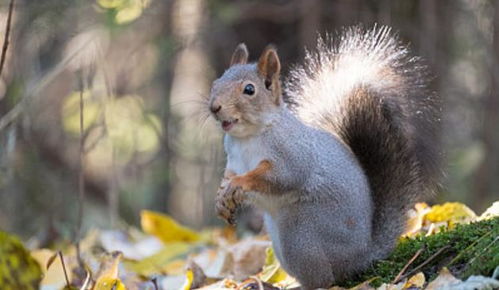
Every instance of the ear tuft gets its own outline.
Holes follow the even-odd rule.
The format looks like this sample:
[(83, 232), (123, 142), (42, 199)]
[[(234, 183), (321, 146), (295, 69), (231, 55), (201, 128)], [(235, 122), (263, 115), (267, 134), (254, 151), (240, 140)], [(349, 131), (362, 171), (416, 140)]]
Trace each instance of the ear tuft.
[(235, 50), (232, 56), (230, 66), (232, 66), (238, 64), (246, 64), (248, 60), (249, 54), (248, 50), (245, 44), (244, 43), (240, 43)]
[(264, 50), (259, 59), (258, 64), (258, 73), (264, 77), (266, 86), (270, 87), (274, 82), (278, 82), (279, 80), (280, 68), (281, 70), (279, 58), (276, 50), (273, 45), (268, 45)]
[(273, 45), (268, 45), (264, 50), (259, 59), (257, 66), (258, 73), (264, 78), (264, 82), (266, 89), (270, 90), (274, 98), (273, 102), (277, 105), (280, 105), (282, 101), (281, 87), (279, 77), (280, 79), (280, 71), (281, 67), (278, 55), (276, 50)]

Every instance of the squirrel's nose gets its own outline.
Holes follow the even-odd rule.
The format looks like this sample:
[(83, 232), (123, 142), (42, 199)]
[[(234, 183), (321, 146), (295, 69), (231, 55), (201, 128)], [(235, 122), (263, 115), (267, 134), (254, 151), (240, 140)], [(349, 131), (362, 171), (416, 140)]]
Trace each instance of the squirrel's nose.
[(210, 108), (211, 112), (215, 114), (219, 112), (220, 111), (222, 107), (221, 105), (217, 105), (213, 104)]

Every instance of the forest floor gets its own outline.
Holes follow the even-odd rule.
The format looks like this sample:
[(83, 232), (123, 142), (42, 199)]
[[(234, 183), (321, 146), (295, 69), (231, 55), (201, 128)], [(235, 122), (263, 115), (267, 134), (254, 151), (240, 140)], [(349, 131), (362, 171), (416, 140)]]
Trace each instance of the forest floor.
[[(239, 237), (233, 227), (206, 229), (202, 231), (195, 231), (180, 225), (169, 216), (145, 210), (141, 214), (141, 229), (130, 227), (120, 230), (90, 230), (77, 246), (69, 242), (59, 242), (50, 248), (28, 249), (14, 236), (0, 231), (0, 289), (199, 289), (287, 289), (299, 286), (298, 282), (283, 270), (274, 256), (269, 238), (264, 234)], [(430, 207), (419, 203), (411, 213), (408, 229), (389, 258), (377, 262), (362, 274), (331, 289), (439, 289), (447, 287), (451, 289), (499, 289), (499, 202), (495, 202), (486, 212), (479, 216), (463, 204), (451, 203)]]

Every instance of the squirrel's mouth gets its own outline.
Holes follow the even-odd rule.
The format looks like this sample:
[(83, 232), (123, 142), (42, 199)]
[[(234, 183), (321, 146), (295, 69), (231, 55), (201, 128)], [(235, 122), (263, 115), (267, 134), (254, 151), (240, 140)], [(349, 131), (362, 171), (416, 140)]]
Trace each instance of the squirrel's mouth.
[(221, 122), (222, 128), (224, 131), (228, 132), (238, 121), (238, 119), (233, 119), (235, 120), (224, 120)]

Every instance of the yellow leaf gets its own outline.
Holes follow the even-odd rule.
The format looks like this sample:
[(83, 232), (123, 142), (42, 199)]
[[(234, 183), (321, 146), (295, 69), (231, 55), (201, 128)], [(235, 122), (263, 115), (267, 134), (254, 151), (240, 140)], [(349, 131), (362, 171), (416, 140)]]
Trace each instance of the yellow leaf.
[(8, 234), (4, 232), (0, 231), (0, 289), (38, 289), (42, 276), (42, 271), (40, 266), (37, 262), (24, 247), (17, 237)]
[(200, 235), (196, 232), (192, 230), (182, 226), (173, 219), (167, 215), (147, 210), (143, 210), (141, 213), (141, 225), (143, 230), (147, 233), (155, 236), (165, 243), (178, 242), (195, 242), (200, 240)]
[(272, 284), (277, 284), (282, 287), (288, 287), (292, 286), (299, 285), (296, 280), (296, 279), (291, 276), (282, 269), (279, 262), (275, 256), (273, 249), (269, 247), (266, 252), (266, 257), (265, 264), (261, 272), (258, 276), (262, 281)]
[(425, 277), (423, 273), (421, 272), (419, 272), (411, 277), (405, 284), (404, 287), (404, 289), (413, 289), (414, 287), (418, 288), (422, 288), (425, 283)]
[(455, 202), (448, 202), (441, 205), (437, 205), (433, 206), (430, 212), (426, 214), (425, 218), (429, 221), (434, 223), (443, 222), (448, 222), (450, 226), (456, 223), (464, 223), (469, 222), (476, 219), (476, 214), (469, 208), (465, 205), (461, 203)]
[(137, 262), (133, 261), (128, 261), (124, 264), (131, 270), (143, 276), (150, 276), (154, 274), (173, 274), (168, 271), (172, 271), (174, 273), (178, 273), (179, 268), (176, 268), (179, 264), (178, 260), (186, 255), (189, 252), (191, 244), (183, 243), (177, 242), (179, 243), (170, 243), (165, 245), (165, 248), (158, 253)]
[(118, 277), (118, 268), (120, 261), (122, 257), (122, 253), (117, 251), (105, 257), (101, 263), (98, 276), (94, 289), (97, 290), (124, 290), (126, 289), (124, 285)]
[(194, 274), (192, 270), (190, 269), (189, 268), (186, 272), (186, 281), (183, 286), (182, 289), (185, 290), (190, 290), (193, 283), (194, 278)]

